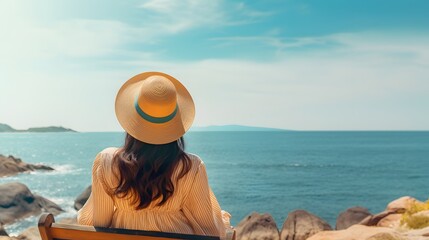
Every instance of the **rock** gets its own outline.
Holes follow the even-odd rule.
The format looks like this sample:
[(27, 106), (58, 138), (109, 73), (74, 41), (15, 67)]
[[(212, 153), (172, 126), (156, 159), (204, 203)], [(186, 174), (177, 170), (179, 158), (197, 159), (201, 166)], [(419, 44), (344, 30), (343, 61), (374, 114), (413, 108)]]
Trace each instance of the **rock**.
[(377, 233), (374, 235), (373, 235), (366, 239), (368, 240), (407, 240), (401, 236), (397, 233), (387, 233), (381, 232), (383, 233)]
[(29, 189), (24, 184), (16, 182), (0, 184), (0, 222), (7, 224), (12, 223), (18, 219), (28, 217), (28, 216), (39, 215), (42, 211), (47, 212), (53, 213), (55, 215), (63, 211), (59, 206), (49, 200), (37, 195), (31, 193)]
[(407, 237), (418, 237), (416, 236), (420, 237), (421, 236), (428, 237), (424, 239), (429, 239), (429, 227), (427, 227), (425, 228), (413, 230), (410, 230), (404, 233)]
[(327, 222), (316, 216), (304, 210), (297, 210), (290, 213), (287, 218), (283, 225), (281, 232), (280, 239), (283, 240), (305, 240), (318, 232), (326, 230), (332, 230), (331, 226)]
[(320, 232), (312, 236), (307, 240), (360, 240), (419, 240), (428, 239), (429, 235), (429, 227), (424, 229), (416, 230), (405, 231), (403, 230), (399, 231), (391, 228), (381, 227), (371, 227), (357, 224), (353, 225), (347, 229), (335, 231), (326, 231)]
[(377, 214), (368, 216), (359, 223), (361, 225), (370, 226), (374, 226), (378, 225), (381, 220), (393, 214), (397, 214), (403, 210), (397, 209), (393, 209), (395, 210), (387, 210)]
[(84, 205), (88, 199), (91, 193), (92, 186), (90, 185), (76, 198), (74, 203), (74, 207), (76, 210), (80, 210)]
[(338, 217), (337, 216), (336, 226), (336, 230), (339, 230), (346, 229), (352, 225), (360, 223), (362, 220), (371, 215), (371, 214), (368, 210), (368, 209), (361, 207), (357, 206), (348, 209), (340, 213)]
[[(23, 240), (40, 240), (41, 238), (38, 228), (38, 227), (34, 226), (36, 227), (31, 227), (27, 229), (17, 236), (16, 239)], [(59, 220), (58, 223), (69, 224), (77, 224), (77, 222), (76, 218), (63, 218)]]
[(23, 232), (17, 236), (17, 239), (22, 240), (40, 240), (41, 238), (38, 228), (39, 227), (30, 227)]
[(39, 206), (43, 208), (46, 212), (52, 213), (53, 215), (57, 215), (64, 211), (62, 208), (55, 203), (43, 197), (36, 194), (34, 194), (34, 195), (38, 201)]
[(273, 218), (270, 214), (265, 214), (253, 213), (244, 218), (240, 222), (236, 227), (236, 232), (237, 240), (279, 240), (279, 234), (276, 223)]
[(307, 239), (310, 240), (344, 240), (348, 239), (359, 240), (396, 240), (403, 239), (399, 234), (392, 229), (388, 228), (375, 227), (371, 227), (355, 224), (344, 230), (332, 231), (326, 231), (320, 232)]
[(23, 172), (38, 170), (54, 170), (54, 169), (48, 166), (43, 165), (39, 164), (29, 164), (22, 161), (21, 159), (10, 156), (6, 157), (2, 155), (0, 155), (0, 177), (2, 177), (14, 175)]
[(423, 203), (409, 196), (405, 196), (400, 198), (399, 198), (389, 203), (386, 208), (387, 211), (395, 211), (403, 213), (406, 210), (410, 208), (410, 206), (418, 202), (419, 203)]
[(383, 218), (378, 222), (376, 226), (381, 227), (398, 228), (400, 225), (400, 221), (402, 217), (402, 214), (391, 214)]

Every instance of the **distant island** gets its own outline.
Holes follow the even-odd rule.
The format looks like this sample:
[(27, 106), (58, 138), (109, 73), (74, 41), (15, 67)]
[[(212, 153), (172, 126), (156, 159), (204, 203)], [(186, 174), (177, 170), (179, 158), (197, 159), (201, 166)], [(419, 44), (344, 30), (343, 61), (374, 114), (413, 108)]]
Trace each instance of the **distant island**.
[(6, 124), (0, 123), (0, 132), (10, 132), (12, 133), (17, 132), (15, 133), (24, 132), (35, 132), (39, 133), (46, 132), (77, 132), (74, 130), (70, 129), (59, 126), (39, 127), (35, 127), (24, 130), (19, 130), (15, 129), (10, 126)]
[(273, 128), (257, 127), (252, 126), (234, 125), (212, 125), (214, 126), (197, 127), (193, 127), (189, 130), (192, 131), (287, 131), (289, 130)]

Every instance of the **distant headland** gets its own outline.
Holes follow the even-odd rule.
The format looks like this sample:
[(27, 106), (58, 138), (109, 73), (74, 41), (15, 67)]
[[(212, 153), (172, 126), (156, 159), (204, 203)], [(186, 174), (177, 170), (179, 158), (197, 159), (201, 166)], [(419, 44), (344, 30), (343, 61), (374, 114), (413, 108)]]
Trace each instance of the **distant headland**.
[(233, 125), (211, 125), (213, 126), (197, 127), (193, 127), (189, 130), (192, 131), (289, 131), (289, 130), (273, 128), (257, 127), (253, 126)]
[(75, 132), (77, 131), (67, 128), (66, 128), (59, 126), (38, 127), (29, 128), (25, 130), (21, 130), (15, 129), (10, 126), (6, 124), (0, 123), (0, 133), (3, 132), (17, 133), (22, 132), (34, 132), (38, 133), (47, 132)]

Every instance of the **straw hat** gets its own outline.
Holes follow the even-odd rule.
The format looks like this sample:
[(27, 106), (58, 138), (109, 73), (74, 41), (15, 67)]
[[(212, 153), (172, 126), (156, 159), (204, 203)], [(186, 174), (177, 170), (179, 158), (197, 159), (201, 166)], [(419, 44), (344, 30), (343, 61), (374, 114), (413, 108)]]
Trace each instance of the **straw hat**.
[(116, 115), (119, 122), (126, 132), (135, 138), (141, 141), (152, 144), (164, 144), (172, 142), (180, 138), (191, 127), (195, 114), (195, 108), (193, 100), (190, 94), (187, 90), (178, 80), (171, 76), (160, 72), (144, 72), (133, 77), (126, 82), (120, 89), (116, 97), (115, 108)]

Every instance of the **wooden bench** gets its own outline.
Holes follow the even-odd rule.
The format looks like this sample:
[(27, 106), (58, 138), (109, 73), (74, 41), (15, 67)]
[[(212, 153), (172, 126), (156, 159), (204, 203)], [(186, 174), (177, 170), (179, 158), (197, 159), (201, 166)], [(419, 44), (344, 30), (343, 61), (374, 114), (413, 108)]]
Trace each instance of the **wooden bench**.
[(110, 228), (78, 225), (56, 223), (52, 214), (43, 214), (39, 220), (38, 227), (42, 240), (107, 240), (105, 239), (114, 240), (220, 240), (219, 237), (182, 234), (150, 231), (133, 230)]

